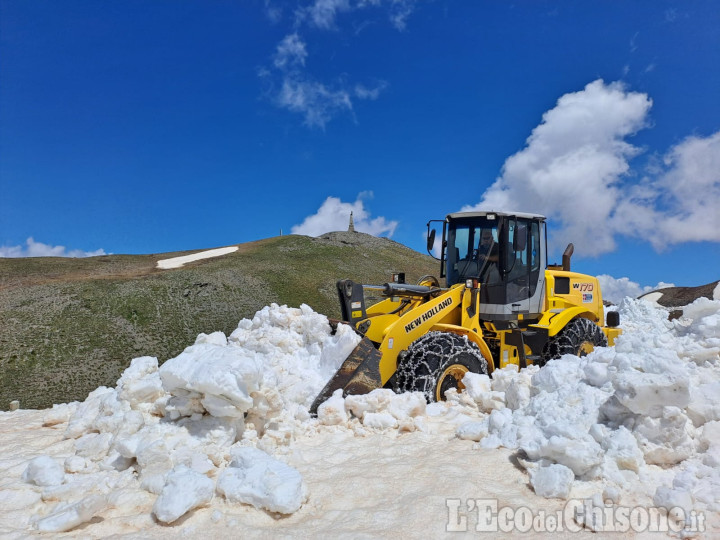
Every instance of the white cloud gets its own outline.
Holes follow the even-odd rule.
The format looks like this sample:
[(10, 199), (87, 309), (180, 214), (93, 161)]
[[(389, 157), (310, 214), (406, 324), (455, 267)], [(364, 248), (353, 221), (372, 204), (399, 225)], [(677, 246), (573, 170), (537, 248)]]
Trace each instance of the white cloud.
[(325, 124), (337, 114), (344, 112), (352, 112), (351, 90), (346, 89), (344, 84), (340, 83), (336, 89), (315, 80), (304, 70), (305, 62), (308, 55), (306, 45), (302, 38), (296, 32), (285, 36), (278, 45), (272, 61), (276, 71), (271, 71), (266, 68), (260, 68), (258, 75), (273, 84), (273, 80), (279, 74), (279, 89), (270, 90), (271, 98), (277, 106), (303, 115), (307, 126), (324, 128)]
[(279, 7), (269, 0), (265, 0), (265, 11), (266, 15), (270, 21), (274, 24), (281, 22), (283, 11), (281, 7)]
[(306, 46), (297, 33), (293, 33), (284, 37), (282, 41), (278, 44), (274, 62), (275, 67), (281, 69), (285, 69), (300, 65), (304, 66), (307, 55)]
[(417, 0), (360, 0), (358, 4), (359, 9), (369, 6), (378, 7), (386, 6), (388, 11), (388, 16), (391, 23), (397, 30), (402, 31), (406, 29), (408, 17), (414, 12)]
[(603, 299), (617, 304), (626, 297), (636, 298), (641, 295), (654, 290), (669, 287), (673, 287), (676, 285), (669, 283), (661, 282), (654, 286), (642, 286), (626, 277), (623, 277), (618, 279), (606, 274), (597, 276), (602, 293)]
[(365, 208), (364, 199), (373, 197), (371, 192), (364, 192), (359, 194), (355, 202), (351, 203), (343, 202), (337, 197), (328, 197), (323, 203), (316, 213), (305, 218), (301, 224), (293, 226), (291, 230), (293, 234), (316, 236), (335, 231), (344, 231), (348, 229), (350, 215), (352, 211), (355, 230), (376, 236), (384, 236), (391, 237), (399, 223), (382, 217), (371, 218), (370, 212)]
[(479, 209), (516, 210), (545, 214), (556, 227), (551, 238), (555, 249), (561, 249), (571, 241), (575, 243), (577, 254), (601, 254), (615, 249), (614, 230), (610, 218), (621, 196), (621, 181), (629, 169), (629, 160), (640, 151), (623, 139), (645, 126), (651, 101), (646, 94), (627, 92), (621, 83), (606, 84), (600, 79), (587, 85), (582, 91), (562, 95), (555, 107), (544, 114), (540, 125), (535, 128), (527, 141), (526, 147), (506, 160), (500, 177), (484, 194), (479, 204), (462, 208), (466, 211)]
[[(309, 55), (306, 43), (298, 32), (301, 28), (308, 32), (315, 30), (338, 30), (337, 22), (339, 15), (370, 8), (377, 8), (387, 11), (391, 23), (399, 30), (405, 30), (407, 19), (414, 10), (416, 0), (316, 0), (296, 9), (292, 33), (285, 36), (277, 46), (270, 69), (261, 66), (257, 74), (270, 84), (269, 97), (277, 106), (302, 115), (307, 126), (324, 128), (327, 122), (339, 114), (352, 112), (354, 99), (376, 100), (387, 86), (385, 80), (373, 86), (358, 83), (353, 85), (346, 82), (346, 76), (338, 77), (332, 84), (318, 80), (305, 67)], [(266, 0), (265, 5), (269, 18), (278, 22), (281, 14)]]
[(387, 83), (384, 81), (380, 81), (375, 87), (369, 88), (364, 85), (360, 84), (356, 84), (354, 90), (354, 94), (358, 99), (375, 100), (379, 97), (382, 91), (387, 87)]
[(648, 240), (658, 252), (671, 245), (691, 241), (709, 241), (720, 242), (720, 164), (720, 131), (708, 137), (691, 136), (674, 146), (664, 157), (662, 164), (651, 171), (652, 176), (643, 178), (642, 182), (632, 187), (620, 203), (616, 212), (616, 221), (623, 226), (622, 233)]
[(39, 257), (67, 257), (76, 258), (106, 255), (105, 251), (101, 249), (89, 252), (78, 250), (68, 250), (63, 246), (53, 246), (36, 241), (31, 237), (26, 240), (26, 246), (0, 246), (0, 258)]
[(283, 81), (281, 89), (276, 98), (278, 105), (291, 111), (303, 114), (305, 118), (305, 124), (311, 127), (317, 127), (324, 128), (325, 124), (337, 113), (343, 111), (352, 111), (352, 103), (349, 93), (343, 89), (333, 90), (318, 82), (304, 78), (301, 74), (287, 74)]
[(309, 24), (320, 29), (332, 29), (336, 27), (336, 16), (340, 13), (351, 11), (353, 9), (348, 0), (316, 0), (313, 4), (304, 8), (298, 9), (296, 13), (297, 24), (307, 20)]
[(675, 244), (694, 241), (720, 241), (720, 131), (708, 137), (691, 136), (671, 148), (661, 160), (651, 157), (645, 176), (634, 174), (628, 162), (641, 151), (625, 139), (648, 125), (648, 113), (653, 101), (645, 94), (630, 92), (620, 83), (605, 84), (601, 79), (589, 84), (581, 91), (562, 96), (555, 107), (544, 114), (541, 124), (534, 129), (527, 141), (526, 147), (506, 160), (501, 175), (483, 195), (480, 203), (462, 209), (517, 210), (546, 214), (554, 229), (550, 239), (554, 250), (562, 249), (570, 242), (574, 242), (577, 255), (598, 255), (615, 250), (617, 236), (628, 236), (647, 241), (658, 251)]

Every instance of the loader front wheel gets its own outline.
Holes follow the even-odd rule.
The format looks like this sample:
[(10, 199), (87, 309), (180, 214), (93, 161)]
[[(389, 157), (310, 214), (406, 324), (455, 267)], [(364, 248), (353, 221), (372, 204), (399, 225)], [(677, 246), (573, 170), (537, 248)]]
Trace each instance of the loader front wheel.
[(445, 392), (453, 387), (462, 392), (464, 388), (462, 380), (467, 372), (488, 374), (487, 362), (476, 345), (463, 336), (445, 332), (430, 332), (412, 343), (407, 350), (399, 355), (397, 365), (395, 391), (399, 393), (411, 391), (422, 391), (429, 403), (445, 399)]
[(568, 323), (562, 330), (548, 341), (544, 348), (542, 356), (543, 364), (551, 359), (558, 358), (565, 354), (571, 354), (582, 357), (593, 351), (595, 347), (607, 346), (607, 338), (599, 326), (588, 319), (582, 318), (575, 318)]

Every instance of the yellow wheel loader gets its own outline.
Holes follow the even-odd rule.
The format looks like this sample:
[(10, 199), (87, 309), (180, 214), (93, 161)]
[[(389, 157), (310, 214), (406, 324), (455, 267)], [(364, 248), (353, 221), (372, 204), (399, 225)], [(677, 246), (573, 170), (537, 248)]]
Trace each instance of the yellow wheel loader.
[[(380, 387), (391, 388), (397, 392), (422, 391), (429, 402), (444, 400), (448, 388), (463, 389), (462, 379), (467, 372), (491, 374), (494, 369), (513, 364), (525, 367), (529, 364), (542, 365), (550, 359), (569, 353), (583, 356), (599, 346), (613, 345), (620, 332), (618, 312), (609, 312), (605, 322), (601, 291), (597, 278), (569, 271), (573, 244), (564, 251), (562, 265), (547, 265), (546, 217), (527, 213), (485, 212), (450, 213), (445, 219), (428, 222), (428, 252), (432, 252), (437, 233), (431, 224), (441, 222), (440, 277), (447, 278), (444, 288), (434, 276), (424, 276), (416, 285), (404, 283), (404, 274), (395, 274), (391, 282), (380, 285), (362, 285), (346, 279), (337, 282), (343, 320), (364, 337), (310, 407), (312, 412), (336, 390), (342, 388), (344, 394), (363, 394)], [(365, 292), (381, 296), (382, 300), (370, 306), (366, 305)]]

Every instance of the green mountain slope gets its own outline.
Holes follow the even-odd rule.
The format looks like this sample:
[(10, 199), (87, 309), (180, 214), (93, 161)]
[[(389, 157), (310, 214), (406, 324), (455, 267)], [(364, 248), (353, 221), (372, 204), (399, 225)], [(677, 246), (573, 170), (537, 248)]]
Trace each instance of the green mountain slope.
[(256, 311), (273, 302), (296, 307), (303, 303), (331, 317), (340, 317), (335, 282), (342, 277), (376, 285), (390, 280), (392, 272), (405, 271), (409, 282), (415, 282), (421, 275), (438, 273), (438, 261), (389, 240), (358, 233), (340, 232), (319, 237), (283, 236), (240, 245), (236, 253), (194, 262), (176, 270), (157, 270), (156, 261), (193, 252), (141, 256), (121, 255), (78, 259), (46, 258), (0, 259), (0, 409), (6, 410), (11, 400), (20, 400), (22, 408), (44, 408), (56, 403), (84, 399), (88, 392), (101, 385), (114, 386), (122, 371), (138, 356), (155, 356), (162, 362), (180, 353), (200, 332), (232, 332), (241, 319), (252, 317)]

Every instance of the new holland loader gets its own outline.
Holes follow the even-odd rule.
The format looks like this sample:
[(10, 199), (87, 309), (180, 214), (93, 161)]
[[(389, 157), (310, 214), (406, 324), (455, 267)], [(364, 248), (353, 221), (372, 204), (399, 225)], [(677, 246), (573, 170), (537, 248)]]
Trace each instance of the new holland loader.
[[(602, 297), (597, 278), (569, 271), (573, 244), (564, 251), (562, 266), (547, 265), (546, 217), (529, 213), (468, 212), (448, 214), (445, 219), (428, 222), (428, 252), (432, 251), (436, 234), (433, 223), (442, 222), (440, 277), (447, 278), (444, 288), (434, 276), (424, 276), (416, 285), (404, 283), (404, 274), (395, 274), (392, 281), (381, 285), (362, 285), (347, 279), (337, 282), (343, 320), (364, 337), (316, 399), (311, 408), (311, 413), (336, 390), (342, 388), (344, 394), (362, 394), (381, 387), (390, 388), (397, 392), (422, 391), (429, 402), (444, 400), (448, 388), (463, 390), (462, 379), (467, 372), (491, 374), (494, 369), (517, 363), (521, 368), (531, 364), (542, 365), (549, 360), (567, 353), (583, 356), (599, 346), (613, 345), (620, 332), (618, 312), (609, 312), (604, 322)], [(370, 306), (366, 305), (365, 292), (381, 295), (382, 300)]]

